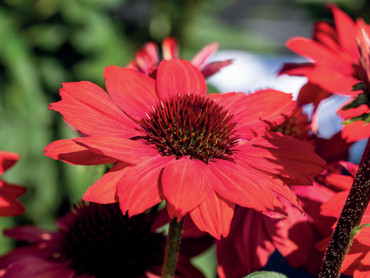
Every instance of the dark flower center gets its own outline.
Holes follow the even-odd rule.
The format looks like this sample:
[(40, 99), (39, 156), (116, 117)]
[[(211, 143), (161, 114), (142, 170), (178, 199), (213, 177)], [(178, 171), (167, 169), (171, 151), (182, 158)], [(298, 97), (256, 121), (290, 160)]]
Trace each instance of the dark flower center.
[(237, 123), (231, 122), (233, 115), (229, 114), (227, 109), (214, 101), (203, 96), (190, 94), (188, 95), (179, 95), (160, 102), (146, 117), (140, 121), (140, 130), (144, 132), (145, 136), (140, 137), (153, 146), (164, 156), (175, 156), (178, 158), (185, 156), (201, 160), (206, 163), (213, 158), (231, 160), (230, 156), (235, 150), (234, 148), (239, 138), (235, 133)]
[(281, 133), (285, 135), (288, 135), (294, 138), (305, 141), (313, 138), (310, 125), (307, 119), (307, 115), (302, 114), (302, 109), (296, 109), (293, 114), (289, 116), (284, 115), (285, 121), (279, 125), (271, 128), (271, 131), (273, 131)]
[(134, 216), (130, 218), (122, 214), (118, 204), (100, 205), (102, 204), (87, 204), (83, 203), (78, 206), (75, 213), (70, 218), (67, 224), (68, 228), (62, 231), (65, 235), (63, 245), (66, 257), (71, 261), (71, 265), (79, 275), (84, 274), (88, 274), (97, 278), (116, 277), (143, 277), (145, 272), (149, 270), (154, 266), (161, 266), (163, 259), (163, 254), (165, 239), (162, 234), (151, 233), (151, 226), (154, 214), (140, 215)]

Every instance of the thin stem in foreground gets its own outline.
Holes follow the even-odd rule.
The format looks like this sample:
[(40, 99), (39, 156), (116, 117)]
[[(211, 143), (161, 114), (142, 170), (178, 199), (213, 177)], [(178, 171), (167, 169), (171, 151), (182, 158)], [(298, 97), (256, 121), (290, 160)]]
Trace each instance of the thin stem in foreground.
[(165, 257), (163, 266), (162, 271), (162, 278), (173, 278), (175, 273), (178, 256), (179, 248), (181, 239), (183, 220), (182, 218), (179, 223), (175, 217), (170, 223), (169, 231), (167, 239), (167, 243)]
[(331, 240), (325, 256), (319, 277), (322, 278), (335, 278), (339, 277), (341, 267), (350, 245), (353, 239), (353, 237), (351, 233), (354, 228), (359, 225), (366, 209), (369, 203), (370, 195), (370, 140), (368, 140), (367, 144), (360, 163), (358, 172), (357, 173), (353, 184), (349, 193)]

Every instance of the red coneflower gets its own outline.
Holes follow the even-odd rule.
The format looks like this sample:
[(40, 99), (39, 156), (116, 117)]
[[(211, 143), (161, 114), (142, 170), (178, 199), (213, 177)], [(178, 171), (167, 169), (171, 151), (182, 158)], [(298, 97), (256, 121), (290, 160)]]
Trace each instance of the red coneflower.
[(362, 89), (370, 88), (369, 36), (370, 28), (361, 18), (354, 22), (349, 16), (332, 4), (326, 5), (333, 13), (335, 25), (330, 23), (321, 21), (316, 23), (314, 27), (314, 33), (312, 39), (297, 37), (293, 38), (286, 43), (287, 47), (296, 53), (309, 59), (311, 62), (294, 64), (285, 64), (280, 74), (298, 75), (307, 77), (309, 82), (301, 89), (298, 98), (298, 102), (302, 104), (314, 103), (314, 119), (317, 107), (323, 99), (335, 94), (350, 96), (351, 100), (345, 106), (338, 110), (338, 115), (347, 120), (357, 117), (356, 121), (344, 125), (341, 136), (349, 142), (352, 142), (370, 137), (370, 125), (364, 115), (369, 114), (369, 90), (364, 94), (367, 98), (361, 106), (358, 105), (348, 110), (344, 107), (353, 101), (360, 93), (359, 83), (362, 83)]
[(294, 106), (290, 95), (274, 90), (264, 90), (251, 95), (236, 93), (206, 95), (206, 83), (202, 73), (189, 62), (177, 58), (159, 63), (155, 80), (133, 69), (110, 66), (105, 71), (106, 85), (109, 96), (99, 87), (89, 82), (66, 83), (60, 92), (62, 100), (50, 105), (51, 109), (59, 111), (69, 123), (87, 137), (62, 140), (51, 143), (44, 149), (47, 156), (73, 164), (91, 165), (96, 164), (115, 163), (112, 169), (88, 189), (83, 200), (101, 203), (120, 202), (122, 211), (135, 216), (165, 199), (170, 218), (176, 217), (179, 221), (188, 212), (198, 228), (218, 238), (228, 234), (235, 204), (264, 212), (270, 212), (282, 208), (274, 195), (278, 193), (298, 206), (296, 198), (286, 184), (293, 180), (297, 184), (306, 184), (312, 182), (312, 177), (323, 169), (325, 162), (304, 144), (293, 138), (279, 134), (266, 132), (266, 128), (272, 124), (280, 124), (284, 119), (283, 114), (290, 114)]

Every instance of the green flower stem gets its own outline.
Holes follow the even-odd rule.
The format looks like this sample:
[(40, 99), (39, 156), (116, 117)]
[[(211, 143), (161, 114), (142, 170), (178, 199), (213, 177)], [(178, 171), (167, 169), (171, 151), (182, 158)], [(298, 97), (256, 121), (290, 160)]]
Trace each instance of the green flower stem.
[(175, 272), (178, 256), (179, 248), (181, 239), (183, 220), (182, 218), (179, 223), (175, 217), (170, 223), (169, 231), (167, 239), (167, 244), (164, 262), (162, 270), (162, 278), (173, 278)]
[(369, 139), (360, 163), (358, 172), (357, 173), (353, 184), (349, 193), (331, 240), (324, 259), (319, 278), (335, 278), (339, 277), (342, 264), (350, 246), (355, 234), (352, 231), (358, 227), (369, 203), (370, 195), (370, 141)]

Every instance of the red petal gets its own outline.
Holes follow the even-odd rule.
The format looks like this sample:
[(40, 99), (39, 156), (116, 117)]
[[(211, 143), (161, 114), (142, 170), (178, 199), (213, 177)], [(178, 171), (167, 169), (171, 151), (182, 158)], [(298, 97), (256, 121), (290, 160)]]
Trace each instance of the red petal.
[(0, 152), (0, 174), (1, 174), (14, 165), (19, 158), (19, 155), (16, 153), (1, 151)]
[(8, 216), (19, 215), (23, 213), (24, 211), (23, 205), (12, 195), (12, 192), (8, 192), (6, 187), (4, 187), (5, 184), (0, 179), (0, 216)]
[(187, 213), (196, 207), (208, 197), (212, 190), (211, 183), (212, 177), (207, 165), (203, 162), (196, 159), (192, 160), (188, 157), (184, 157), (177, 160), (173, 160), (167, 164), (163, 171), (162, 178), (162, 186), (163, 194), (167, 201), (172, 204), (176, 212), (176, 216), (179, 220)]
[(45, 147), (44, 152), (45, 155), (52, 158), (56, 160), (60, 160), (71, 164), (80, 165), (95, 165), (112, 163), (116, 162), (116, 159), (97, 154), (78, 144), (72, 139), (65, 139), (61, 140), (55, 141)]
[(333, 94), (312, 83), (306, 83), (301, 89), (298, 96), (297, 101), (298, 105), (303, 105), (311, 103), (313, 103), (316, 108), (322, 100), (331, 96)]
[(346, 190), (350, 189), (352, 185), (354, 180), (353, 177), (345, 175), (333, 173), (329, 174), (324, 179), (338, 190)]
[(147, 111), (151, 111), (152, 107), (155, 106), (158, 101), (158, 97), (155, 90), (155, 81), (151, 78), (133, 69), (123, 68), (116, 66), (110, 66), (105, 69), (104, 76), (106, 80), (106, 87), (109, 94), (113, 101), (129, 116), (136, 120), (141, 120)]
[(26, 188), (22, 186), (11, 184), (4, 181), (0, 180), (0, 187), (1, 189), (6, 191), (7, 193), (15, 198), (20, 196), (26, 192)]
[(212, 55), (218, 50), (219, 46), (219, 44), (217, 43), (210, 43), (201, 49), (191, 61), (194, 66), (198, 68), (200, 68), (204, 65), (211, 55)]
[(177, 42), (175, 38), (170, 37), (165, 39), (164, 39), (162, 43), (163, 57), (164, 60), (168, 60), (176, 58), (179, 58), (179, 47)]
[(90, 202), (93, 202), (102, 204), (106, 204), (118, 202), (118, 198), (116, 194), (117, 189), (117, 185), (121, 178), (124, 176), (128, 169), (129, 164), (123, 162), (119, 162), (116, 164), (95, 183), (89, 187), (83, 196), (83, 200)]
[(117, 185), (117, 195), (119, 199), (121, 209), (123, 213), (128, 212), (130, 216), (141, 213), (158, 203), (163, 199), (160, 194), (159, 185), (160, 174), (165, 165), (173, 159), (172, 157), (166, 157), (156, 156), (137, 165), (130, 167)]
[(190, 212), (190, 215), (195, 225), (201, 230), (207, 232), (214, 237), (218, 239), (222, 236), (226, 237), (228, 234), (230, 229), (230, 225), (233, 215), (235, 206), (236, 205), (226, 200), (213, 191), (209, 196), (201, 205)]
[(219, 267), (218, 271), (221, 277), (243, 277), (248, 273), (258, 270), (265, 266), (270, 255), (274, 252), (275, 248), (272, 243), (270, 237), (265, 228), (265, 221), (267, 218), (261, 214), (252, 210), (243, 208), (236, 208), (234, 217), (231, 224), (230, 235), (226, 238), (224, 238), (217, 242), (217, 256)]
[(294, 269), (307, 264), (314, 247), (314, 232), (312, 224), (308, 220), (307, 216), (303, 215), (300, 211), (291, 206), (287, 205), (286, 208), (288, 215), (285, 219), (277, 221), (272, 221), (266, 218), (265, 226), (269, 234), (274, 245), (283, 256), (287, 258)]
[(355, 142), (360, 140), (365, 139), (370, 137), (370, 123), (366, 123), (366, 125), (364, 121), (356, 121), (354, 122), (343, 126), (342, 132), (342, 136), (346, 141), (347, 142)]
[(224, 160), (218, 160), (215, 162), (211, 163), (209, 167), (217, 179), (214, 179), (214, 190), (221, 196), (241, 206), (252, 208), (259, 211), (266, 211), (274, 209), (274, 196), (269, 188), (269, 185), (272, 179), (256, 170), (251, 167), (247, 168), (236, 163)]
[(359, 56), (358, 48), (355, 37), (356, 31), (355, 23), (353, 21), (350, 17), (339, 9), (333, 4), (328, 4), (327, 7), (332, 11), (334, 18), (337, 34), (338, 32), (338, 39), (342, 48), (351, 55), (353, 60), (357, 60)]
[(334, 51), (340, 51), (340, 47), (338, 39), (338, 35), (334, 25), (328, 22), (323, 21), (319, 21), (314, 24), (314, 30), (313, 39), (321, 44), (326, 46)]
[(285, 63), (279, 72), (279, 75), (286, 74), (296, 76), (304, 76), (313, 69), (314, 65), (313, 63)]
[(87, 148), (90, 151), (95, 153), (99, 155), (110, 157), (129, 163), (133, 164), (137, 164), (150, 158), (154, 156), (158, 155), (158, 151), (151, 146), (145, 144), (139, 140), (132, 140), (123, 138), (121, 137), (95, 136), (93, 137), (89, 137), (77, 138), (73, 139), (76, 143)]
[(219, 61), (212, 62), (204, 66), (202, 70), (201, 71), (204, 77), (206, 78), (218, 72), (224, 67), (229, 65), (232, 64), (232, 60), (230, 58), (229, 60)]
[(314, 153), (312, 146), (306, 143), (279, 133), (271, 132), (262, 137), (257, 137), (248, 142), (246, 142), (240, 146), (240, 151), (236, 154), (243, 162), (252, 167), (259, 169), (268, 173), (276, 174), (285, 178), (294, 180), (295, 184), (299, 184), (303, 185), (312, 184), (312, 179), (325, 168), (326, 162)]
[(325, 216), (331, 216), (337, 218), (339, 218), (341, 212), (348, 195), (349, 191), (350, 190), (346, 191), (343, 191), (338, 193), (331, 198), (321, 206), (321, 214)]
[(184, 60), (176, 59), (170, 60), (165, 60), (160, 63), (158, 67), (157, 74), (157, 91), (160, 99), (166, 99), (172, 96), (182, 95), (189, 94), (206, 95), (207, 89), (206, 83), (204, 78), (200, 71), (196, 68), (189, 62)]
[(146, 75), (150, 75), (156, 68), (157, 65), (159, 61), (157, 44), (153, 42), (148, 42), (140, 49), (135, 53), (135, 57), (132, 60), (129, 65), (129, 67), (137, 68)]
[(347, 160), (349, 156), (349, 149), (351, 145), (351, 144), (345, 142), (341, 137), (341, 133), (339, 132), (328, 139), (320, 138), (316, 138), (316, 152), (320, 157), (324, 158), (327, 162), (328, 163), (341, 160)]
[(233, 114), (233, 121), (237, 122), (237, 134), (247, 138), (250, 138), (265, 133), (267, 128), (269, 128), (273, 125), (277, 125), (283, 122), (286, 118), (282, 115), (290, 115), (293, 111), (295, 104), (292, 100), (292, 96), (283, 92), (270, 89), (266, 90), (262, 90), (250, 95), (246, 95), (242, 93), (214, 94), (208, 95), (213, 99), (220, 102), (228, 109), (230, 114)]
[(344, 119), (348, 119), (362, 115), (364, 113), (370, 113), (370, 108), (365, 104), (363, 104), (355, 108), (347, 109), (348, 110), (343, 110), (343, 107), (353, 102), (354, 99), (352, 97), (352, 99), (345, 103), (342, 108), (340, 108), (337, 112), (337, 113), (340, 117)]
[(134, 129), (134, 124), (116, 105), (109, 97), (107, 93), (98, 86), (90, 82), (82, 81), (84, 82), (76, 82), (64, 83), (62, 89), (60, 89), (61, 101), (50, 104), (49, 109), (51, 109), (59, 112), (63, 115), (64, 119), (79, 131), (87, 135), (102, 135), (106, 134), (132, 137), (137, 133)]
[(352, 86), (360, 82), (356, 78), (352, 77), (352, 73), (345, 74), (340, 72), (335, 69), (329, 69), (324, 67), (316, 66), (313, 70), (306, 74), (306, 76), (310, 82), (317, 85), (330, 92), (341, 95), (348, 96), (357, 96), (360, 91), (352, 91)]
[(296, 37), (289, 40), (285, 45), (294, 52), (314, 62), (331, 70), (338, 71), (341, 73), (350, 75), (353, 71), (352, 66), (352, 59), (346, 59), (338, 53), (336, 53), (321, 44), (310, 39)]

